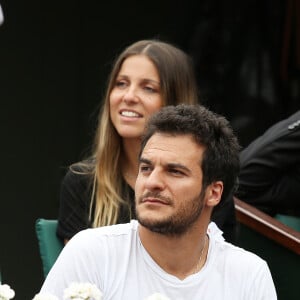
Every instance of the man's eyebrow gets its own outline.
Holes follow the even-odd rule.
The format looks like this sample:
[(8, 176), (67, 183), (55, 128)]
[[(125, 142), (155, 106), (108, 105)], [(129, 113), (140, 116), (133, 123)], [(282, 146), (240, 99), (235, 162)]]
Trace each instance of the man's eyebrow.
[(139, 163), (152, 164), (150, 160), (142, 157), (139, 158)]
[(177, 163), (168, 163), (167, 166), (168, 168), (175, 169), (180, 169), (185, 171), (189, 173), (191, 173), (191, 170), (187, 167), (181, 164)]
[[(179, 163), (169, 163), (164, 166), (170, 169), (180, 169), (186, 171), (187, 173), (191, 173), (191, 170), (187, 167)], [(139, 163), (144, 163), (150, 165), (154, 164), (152, 162), (152, 161), (146, 158), (141, 157), (139, 160)]]

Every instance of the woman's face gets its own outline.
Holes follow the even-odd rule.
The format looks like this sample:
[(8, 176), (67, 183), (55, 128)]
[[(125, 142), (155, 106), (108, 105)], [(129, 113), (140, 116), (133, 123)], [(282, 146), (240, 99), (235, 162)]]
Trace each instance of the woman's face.
[(124, 138), (140, 138), (143, 132), (146, 123), (150, 115), (157, 111), (162, 107), (163, 103), (162, 95), (160, 85), (160, 80), (158, 72), (155, 66), (150, 59), (143, 55), (133, 55), (124, 60), (113, 87), (110, 94), (110, 116), (113, 124), (120, 136)]

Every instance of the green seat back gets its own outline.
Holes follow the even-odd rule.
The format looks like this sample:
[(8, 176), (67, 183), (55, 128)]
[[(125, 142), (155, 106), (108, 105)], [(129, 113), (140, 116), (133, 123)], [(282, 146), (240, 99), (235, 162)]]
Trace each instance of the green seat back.
[(288, 226), (298, 231), (300, 231), (300, 217), (291, 216), (289, 215), (278, 214), (274, 217), (278, 220)]
[(238, 246), (253, 252), (260, 256), (262, 258), (267, 261), (271, 272), (278, 295), (278, 299), (299, 300), (299, 292), (300, 294), (299, 283), (300, 255), (297, 254), (266, 237), (254, 230), (244, 225), (239, 223), (239, 231)]
[(57, 220), (49, 220), (40, 218), (36, 220), (35, 228), (39, 246), (41, 260), (42, 262), (44, 276), (46, 277), (52, 266), (56, 260), (63, 247), (63, 243), (56, 235), (56, 230), (58, 222)]

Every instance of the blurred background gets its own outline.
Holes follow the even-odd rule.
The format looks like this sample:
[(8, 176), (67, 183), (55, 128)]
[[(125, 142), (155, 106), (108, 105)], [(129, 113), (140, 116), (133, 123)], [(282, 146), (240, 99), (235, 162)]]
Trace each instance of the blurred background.
[(231, 122), (243, 147), (248, 144), (271, 125), (300, 109), (300, 2), (296, 0), (224, 0), (172, 1), (168, 0), (136, 1), (40, 1), (34, 0), (22, 1), (0, 0), (5, 20), (0, 27), (0, 100), (1, 166), (0, 181), (1, 221), (0, 269), (3, 283), (9, 284), (16, 292), (16, 300), (31, 299), (39, 289), (43, 281), (42, 269), (34, 226), (37, 218), (57, 218), (60, 184), (68, 165), (83, 158), (88, 151), (96, 128), (98, 110), (105, 87), (107, 76), (114, 58), (127, 45), (140, 39), (157, 38), (173, 43), (191, 55), (195, 63), (202, 103), (214, 110), (225, 115)]

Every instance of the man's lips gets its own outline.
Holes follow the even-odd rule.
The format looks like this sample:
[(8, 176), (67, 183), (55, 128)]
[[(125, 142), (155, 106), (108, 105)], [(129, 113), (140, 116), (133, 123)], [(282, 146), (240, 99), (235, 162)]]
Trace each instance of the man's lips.
[(139, 197), (138, 202), (139, 203), (159, 204), (166, 205), (172, 205), (172, 199), (169, 199), (169, 198), (162, 195), (158, 192), (150, 192), (148, 191), (143, 195)]
[(165, 201), (157, 198), (153, 198), (147, 197), (148, 198), (143, 198), (141, 202), (143, 203), (158, 204), (167, 205), (169, 204)]

